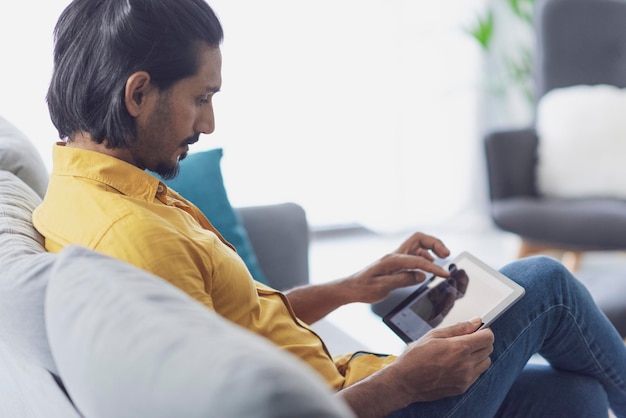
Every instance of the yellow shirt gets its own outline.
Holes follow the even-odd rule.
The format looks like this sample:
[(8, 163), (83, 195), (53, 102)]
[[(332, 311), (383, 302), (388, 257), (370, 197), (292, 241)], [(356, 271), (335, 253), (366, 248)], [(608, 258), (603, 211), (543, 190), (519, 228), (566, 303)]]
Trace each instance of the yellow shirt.
[(58, 252), (67, 245), (78, 244), (133, 264), (165, 279), (225, 318), (266, 338), (297, 356), (316, 370), (333, 388), (338, 389), (373, 372), (372, 365), (352, 374), (359, 377), (345, 379), (348, 357), (338, 358), (336, 364), (321, 340), (308, 326), (296, 317), (286, 297), (281, 293), (253, 280), (242, 260), (197, 208), (150, 174), (121, 160), (96, 152), (67, 147), (58, 144), (53, 151), (54, 166), (44, 201), (33, 213), (33, 224), (44, 237), (47, 251)]

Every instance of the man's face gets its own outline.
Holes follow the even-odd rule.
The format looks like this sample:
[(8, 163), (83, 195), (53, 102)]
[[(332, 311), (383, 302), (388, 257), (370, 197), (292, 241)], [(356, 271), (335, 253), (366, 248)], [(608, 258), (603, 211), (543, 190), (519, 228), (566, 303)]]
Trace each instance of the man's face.
[(200, 133), (208, 134), (213, 132), (215, 127), (212, 97), (221, 88), (221, 49), (204, 46), (200, 50), (200, 66), (198, 72), (192, 76), (179, 81), (166, 91), (152, 93), (148, 100), (152, 100), (150, 111), (137, 118), (137, 141), (132, 145), (130, 150), (137, 166), (157, 173), (165, 179), (174, 178), (178, 173), (180, 160), (186, 157), (190, 144), (197, 142)]

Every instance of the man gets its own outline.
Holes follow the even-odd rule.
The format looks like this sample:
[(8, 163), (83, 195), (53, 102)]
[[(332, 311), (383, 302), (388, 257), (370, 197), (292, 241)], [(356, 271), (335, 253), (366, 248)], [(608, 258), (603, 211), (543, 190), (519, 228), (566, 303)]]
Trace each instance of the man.
[[(379, 301), (393, 289), (423, 281), (427, 271), (447, 278), (448, 272), (434, 264), (434, 257), (448, 257), (449, 251), (439, 239), (417, 232), (393, 252), (347, 278), (323, 285), (299, 288), (283, 294), (253, 281), (241, 260), (199, 210), (144, 170), (153, 171), (168, 179), (176, 175), (179, 162), (201, 133), (210, 134), (215, 129), (211, 98), (221, 87), (221, 24), (204, 0), (74, 0), (62, 14), (55, 29), (54, 72), (47, 98), (51, 116), (64, 142), (54, 147), (54, 167), (46, 197), (32, 217), (37, 228), (45, 237), (47, 250), (55, 252), (70, 244), (80, 244), (129, 262), (164, 278), (229, 320), (263, 336), (301, 359), (326, 380), (359, 416), (524, 416), (556, 413), (567, 416), (607, 416), (609, 403), (619, 417), (626, 417), (626, 350), (617, 332), (597, 308), (586, 291), (560, 264), (546, 258), (527, 259), (507, 266), (502, 271), (526, 288), (526, 296), (499, 319), (492, 329), (479, 330), (480, 318), (429, 333), (397, 357), (356, 354), (336, 365), (322, 343), (307, 326), (345, 303)], [(525, 367), (531, 354), (541, 352), (553, 366)]]

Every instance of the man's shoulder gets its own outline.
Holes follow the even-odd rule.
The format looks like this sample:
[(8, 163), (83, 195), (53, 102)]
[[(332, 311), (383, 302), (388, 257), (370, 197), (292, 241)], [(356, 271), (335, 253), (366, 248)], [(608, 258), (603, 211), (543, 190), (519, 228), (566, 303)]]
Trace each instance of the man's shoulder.
[(45, 237), (47, 241), (55, 242), (61, 247), (72, 244), (77, 244), (96, 249), (107, 235), (114, 234), (119, 239), (125, 235), (140, 235), (139, 229), (153, 227), (144, 209), (131, 199), (102, 185), (95, 184), (67, 187), (68, 184), (56, 184), (52, 181), (42, 202), (33, 213), (33, 222), (38, 231)]

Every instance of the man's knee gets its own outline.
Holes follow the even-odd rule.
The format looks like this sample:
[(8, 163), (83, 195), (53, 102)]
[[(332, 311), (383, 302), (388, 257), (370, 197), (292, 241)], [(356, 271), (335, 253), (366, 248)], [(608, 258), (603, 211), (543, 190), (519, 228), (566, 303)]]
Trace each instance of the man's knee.
[(535, 290), (541, 291), (545, 291), (547, 287), (555, 287), (559, 288), (571, 281), (571, 276), (568, 270), (562, 263), (555, 259), (547, 256), (533, 256), (517, 260), (505, 266), (501, 270), (502, 273), (516, 282), (526, 289), (527, 292)]

